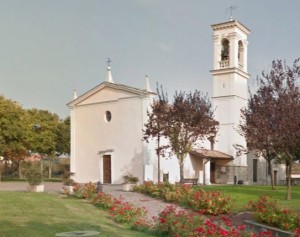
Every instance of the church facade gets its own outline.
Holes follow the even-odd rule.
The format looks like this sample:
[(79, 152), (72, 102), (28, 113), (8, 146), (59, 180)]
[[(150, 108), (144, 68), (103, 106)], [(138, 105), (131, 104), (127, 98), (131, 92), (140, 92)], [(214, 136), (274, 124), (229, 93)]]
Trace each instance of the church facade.
[[(155, 152), (155, 142), (145, 143), (142, 131), (147, 120), (147, 112), (156, 95), (150, 89), (147, 77), (145, 89), (139, 89), (115, 83), (112, 78), (110, 65), (107, 66), (107, 80), (78, 97), (74, 95), (74, 100), (68, 103), (71, 115), (71, 171), (74, 175), (74, 180), (82, 184), (90, 181), (111, 184), (119, 184), (123, 182), (122, 176), (130, 174), (139, 178), (140, 182), (151, 181), (157, 182), (157, 172), (161, 173), (161, 181), (179, 182), (179, 165), (176, 157), (161, 158), (161, 169), (157, 171), (157, 158)], [(237, 145), (246, 147), (246, 140), (236, 131), (240, 121), (240, 110), (247, 105), (247, 81), (250, 76), (247, 70), (247, 52), (249, 29), (235, 19), (227, 22), (212, 25), (213, 32), (214, 56), (213, 68), (211, 72), (213, 79), (213, 94), (212, 101), (215, 108), (215, 119), (221, 124), (214, 145), (205, 141), (201, 147), (194, 148), (186, 158), (184, 166), (185, 178), (197, 179), (199, 184), (221, 183), (228, 184), (237, 182), (244, 183), (258, 182), (253, 175), (256, 171), (257, 178), (266, 173), (257, 162), (255, 167), (255, 157), (247, 159), (247, 155), (238, 155), (236, 148)], [(282, 176), (281, 169), (278, 168), (278, 176)]]

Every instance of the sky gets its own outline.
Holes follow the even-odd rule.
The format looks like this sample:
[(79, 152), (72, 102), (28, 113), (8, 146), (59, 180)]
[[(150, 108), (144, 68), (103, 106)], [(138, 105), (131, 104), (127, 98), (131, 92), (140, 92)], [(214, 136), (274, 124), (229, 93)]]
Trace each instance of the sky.
[(210, 73), (213, 65), (213, 45), (211, 25), (228, 21), (231, 15), (230, 6), (234, 6), (233, 17), (251, 30), (248, 40), (248, 72), (251, 76), (248, 83), (249, 87), (254, 84), (256, 77), (261, 75), (261, 72), (270, 70), (272, 60), (279, 59), (285, 60), (290, 64), (300, 56), (300, 32), (299, 28), (300, 16), (300, 1), (294, 0), (151, 0), (0, 0), (0, 94), (21, 104), (25, 109), (34, 108), (41, 109), (56, 113), (63, 119), (69, 115), (69, 108), (65, 105), (72, 100), (74, 89), (79, 96), (106, 80), (107, 58), (111, 59), (112, 76), (116, 83), (143, 89), (145, 85), (145, 75), (148, 75), (152, 89), (156, 90), (156, 83), (160, 83), (171, 98), (176, 91), (192, 91), (196, 89), (212, 95), (212, 77)]

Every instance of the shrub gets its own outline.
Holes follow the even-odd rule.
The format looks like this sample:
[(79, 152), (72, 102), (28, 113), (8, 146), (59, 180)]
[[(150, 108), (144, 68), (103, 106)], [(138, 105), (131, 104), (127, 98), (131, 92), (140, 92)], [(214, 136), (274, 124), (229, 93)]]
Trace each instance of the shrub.
[(63, 184), (67, 186), (71, 186), (75, 184), (74, 180), (70, 177), (75, 174), (73, 173), (68, 170), (64, 170), (64, 172), (62, 180)]
[(137, 207), (127, 202), (123, 202), (123, 199), (119, 199), (113, 198), (110, 194), (104, 193), (99, 192), (97, 196), (92, 201), (93, 205), (100, 208), (105, 210), (109, 210), (109, 213), (116, 222), (121, 223), (125, 223), (131, 225), (139, 223), (143, 222), (139, 219), (142, 217), (146, 214), (146, 210), (143, 208)]
[(146, 210), (143, 208), (137, 207), (127, 202), (122, 202), (121, 200), (115, 199), (114, 202), (113, 206), (109, 209), (110, 213), (110, 214), (116, 222), (121, 223), (132, 224), (137, 221), (146, 214)]
[(277, 227), (284, 230), (292, 231), (296, 231), (300, 229), (300, 217), (297, 215), (292, 213), (291, 211), (284, 209), (278, 204), (276, 200), (272, 200), (269, 196), (260, 196), (260, 198), (256, 201), (249, 201), (247, 208), (254, 212), (254, 218), (259, 222), (270, 226)]
[(43, 182), (43, 175), (42, 175), (40, 170), (39, 167), (35, 166), (30, 166), (25, 172), (24, 177), (25, 175), (25, 178), (29, 184), (30, 186), (34, 186), (39, 185)]
[[(202, 236), (208, 237), (231, 236), (233, 237), (242, 236), (246, 237), (255, 236), (255, 235), (251, 233), (247, 233), (245, 230), (245, 226), (232, 227), (231, 223), (228, 219), (224, 218), (219, 221), (217, 221), (210, 219), (206, 219), (201, 215), (199, 213), (182, 211), (177, 212), (175, 206), (168, 206), (160, 213), (156, 221), (155, 229), (161, 234), (177, 237), (198, 237)], [(269, 232), (268, 235), (265, 233), (258, 236), (271, 236)]]
[(137, 177), (130, 175), (127, 175), (123, 176), (124, 183), (134, 183), (134, 184), (138, 182), (139, 181), (138, 177)]
[(221, 214), (226, 214), (230, 212), (232, 204), (231, 203), (229, 197), (226, 197), (219, 192), (220, 191), (207, 192), (201, 189), (202, 190), (196, 190), (189, 195), (188, 198), (188, 206), (192, 208), (193, 210), (198, 211), (201, 213), (216, 215)]
[(191, 185), (177, 185), (158, 183), (160, 184), (155, 184), (152, 182), (145, 182), (144, 185), (139, 185), (133, 190), (139, 192), (149, 195), (153, 197), (158, 197), (166, 201), (176, 203), (186, 207), (188, 207), (203, 214), (213, 214), (211, 215), (225, 214), (231, 212), (232, 205), (229, 197), (224, 196), (221, 192), (212, 191), (206, 192), (204, 190), (192, 187)]
[(74, 185), (73, 192), (73, 196), (74, 196), (78, 198), (84, 198), (90, 200), (91, 200), (97, 196), (97, 184), (95, 183), (90, 182), (88, 183), (83, 185), (77, 184)]
[(92, 200), (96, 195), (97, 197), (97, 184), (95, 183), (90, 182), (86, 184), (85, 184), (83, 188), (83, 194), (82, 192), (83, 198), (90, 200)]
[(110, 209), (113, 205), (114, 204), (114, 200), (112, 196), (108, 194), (100, 192), (99, 192), (97, 196), (97, 197), (92, 200), (93, 205), (95, 205), (95, 206), (100, 208), (104, 210)]
[(109, 194), (100, 192), (96, 194), (96, 184), (89, 182), (89, 183), (84, 185), (84, 186), (77, 184), (74, 187), (74, 196), (79, 198), (83, 198), (91, 201), (93, 205), (104, 210), (108, 210), (110, 215), (115, 221), (119, 223), (124, 223), (133, 226), (135, 222), (135, 226), (137, 229), (137, 223), (147, 223), (141, 219), (146, 213), (146, 209), (134, 206), (134, 205), (127, 202), (123, 202), (123, 199), (117, 199), (113, 197)]

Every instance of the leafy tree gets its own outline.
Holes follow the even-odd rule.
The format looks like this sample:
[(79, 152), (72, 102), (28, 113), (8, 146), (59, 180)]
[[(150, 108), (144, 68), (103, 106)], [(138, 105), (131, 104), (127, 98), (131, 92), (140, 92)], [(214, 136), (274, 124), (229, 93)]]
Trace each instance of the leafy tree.
[(152, 139), (156, 139), (156, 150), (158, 170), (158, 181), (159, 183), (161, 179), (160, 176), (160, 157), (162, 154), (163, 150), (167, 148), (169, 146), (165, 145), (162, 145), (161, 139), (164, 137), (164, 129), (166, 125), (168, 117), (167, 118), (168, 112), (167, 114), (168, 108), (168, 99), (166, 93), (165, 95), (162, 88), (162, 86), (160, 92), (158, 86), (157, 89), (158, 100), (153, 101), (151, 105), (150, 112), (149, 110), (147, 111), (148, 121), (145, 125), (145, 129), (143, 131), (143, 135), (144, 135), (143, 139), (147, 142)]
[(22, 108), (18, 103), (11, 100), (6, 99), (2, 96), (0, 96), (0, 155), (4, 157), (5, 167), (6, 169), (8, 160), (12, 161), (16, 166), (18, 170), (20, 163), (25, 156), (27, 152), (28, 140), (27, 142), (26, 123), (26, 116), (25, 112)]
[(59, 121), (58, 126), (57, 135), (56, 150), (59, 154), (68, 153), (69, 155), (70, 151), (70, 117), (65, 118), (67, 119), (61, 120)]
[[(300, 68), (299, 59), (296, 59), (291, 67), (280, 60), (273, 61), (271, 69), (269, 73), (262, 73), (262, 78), (259, 78), (260, 87), (256, 93), (250, 97), (249, 105), (246, 109), (242, 111), (244, 118), (244, 124), (240, 127), (246, 138), (249, 149), (254, 149), (258, 151), (270, 160), (276, 155), (276, 160), (286, 164), (287, 190), (287, 199), (291, 199), (291, 174), (293, 162), (296, 158), (299, 151), (300, 133), (300, 92), (299, 88)], [(257, 138), (261, 135), (261, 139)]]
[(175, 93), (173, 102), (168, 111), (167, 121), (168, 123), (165, 129), (165, 136), (169, 139), (171, 151), (177, 156), (180, 168), (180, 180), (184, 180), (184, 160), (193, 147), (198, 142), (207, 138), (211, 138), (216, 135), (218, 123), (213, 117), (213, 113), (212, 106), (207, 96), (204, 96), (201, 92), (196, 90), (193, 94), (192, 92), (187, 93), (183, 92)]
[(29, 138), (30, 144), (29, 148), (31, 152), (35, 153), (39, 153), (42, 157), (41, 164), (41, 172), (43, 172), (43, 160), (48, 158), (49, 162), (49, 178), (51, 178), (52, 160), (55, 156), (56, 149), (58, 141), (59, 133), (58, 134), (59, 119), (58, 115), (50, 112), (46, 110), (31, 109), (27, 111), (30, 120), (29, 124), (30, 134)]

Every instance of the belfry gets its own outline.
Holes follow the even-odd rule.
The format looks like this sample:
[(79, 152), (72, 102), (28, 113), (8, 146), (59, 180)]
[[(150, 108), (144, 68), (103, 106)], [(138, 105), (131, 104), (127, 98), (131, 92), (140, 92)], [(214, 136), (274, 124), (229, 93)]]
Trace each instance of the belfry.
[(230, 21), (212, 25), (214, 33), (213, 37), (214, 45), (213, 70), (210, 71), (213, 77), (213, 96), (212, 98), (213, 104), (216, 110), (215, 114), (215, 118), (219, 123), (219, 131), (216, 138), (215, 149), (230, 155), (235, 159), (227, 166), (228, 172), (227, 178), (232, 182), (235, 178), (243, 180), (247, 180), (245, 169), (247, 165), (247, 159), (246, 155), (237, 156), (236, 145), (246, 147), (246, 142), (244, 137), (240, 136), (237, 130), (240, 122), (240, 110), (247, 106), (248, 90), (247, 81), (250, 76), (247, 70), (247, 49), (248, 43), (247, 38), (251, 31), (238, 21), (231, 18)]

